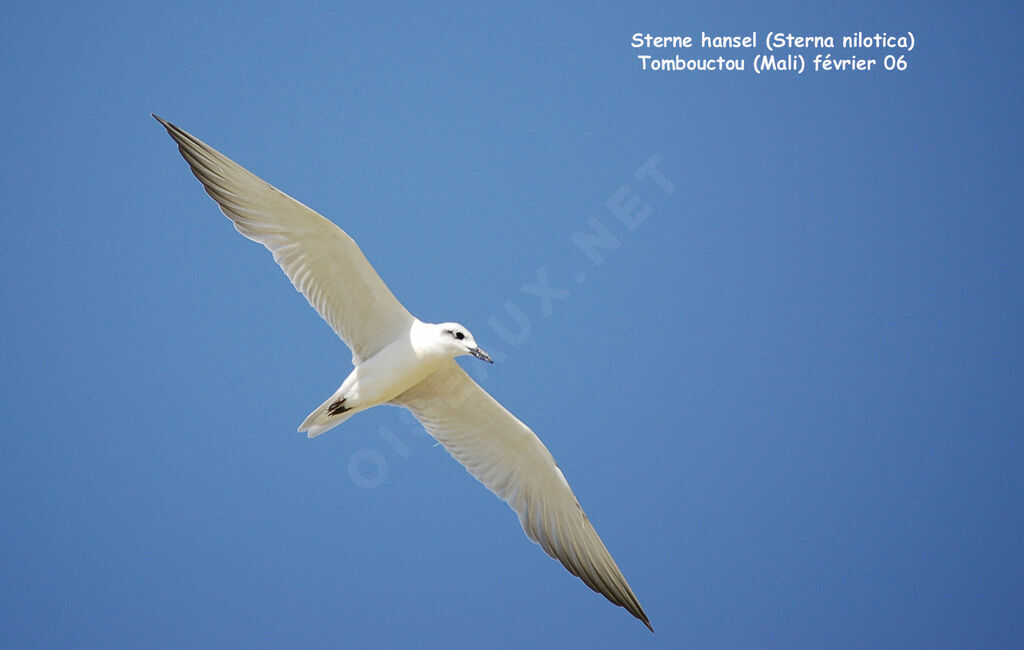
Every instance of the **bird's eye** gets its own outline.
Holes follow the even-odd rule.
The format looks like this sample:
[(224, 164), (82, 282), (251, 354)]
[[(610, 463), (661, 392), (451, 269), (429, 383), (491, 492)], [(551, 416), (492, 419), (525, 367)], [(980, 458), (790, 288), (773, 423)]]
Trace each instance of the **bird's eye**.
[(465, 337), (464, 333), (460, 331), (455, 333), (455, 338), (458, 340), (463, 340)]

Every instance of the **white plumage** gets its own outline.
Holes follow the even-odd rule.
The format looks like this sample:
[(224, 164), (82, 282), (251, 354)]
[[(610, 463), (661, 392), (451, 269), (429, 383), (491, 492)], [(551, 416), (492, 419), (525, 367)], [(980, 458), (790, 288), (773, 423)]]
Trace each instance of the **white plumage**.
[(299, 429), (313, 437), (333, 428), (355, 413), (385, 403), (407, 407), (434, 438), (475, 477), (517, 511), (523, 530), (552, 557), (613, 603), (623, 607), (654, 631), (639, 602), (586, 516), (556, 462), (536, 435), (488, 394), (456, 364), (453, 357), (469, 354), (490, 362), (467, 329), (457, 323), (425, 324), (410, 314), (392, 294), (351, 237), (327, 219), (262, 180), (185, 131), (154, 115), (175, 141), (193, 172), (242, 235), (266, 246), (294, 285), (352, 350), (354, 368), (336, 392), (308, 416)]

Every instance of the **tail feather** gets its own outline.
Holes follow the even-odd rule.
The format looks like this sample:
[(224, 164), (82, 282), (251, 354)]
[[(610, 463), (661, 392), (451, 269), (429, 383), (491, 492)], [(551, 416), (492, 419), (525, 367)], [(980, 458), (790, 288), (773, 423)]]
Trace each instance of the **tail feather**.
[(350, 417), (361, 410), (344, 407), (344, 398), (340, 398), (337, 393), (329, 398), (306, 417), (299, 427), (298, 431), (307, 433), (308, 438), (314, 438), (343, 423)]

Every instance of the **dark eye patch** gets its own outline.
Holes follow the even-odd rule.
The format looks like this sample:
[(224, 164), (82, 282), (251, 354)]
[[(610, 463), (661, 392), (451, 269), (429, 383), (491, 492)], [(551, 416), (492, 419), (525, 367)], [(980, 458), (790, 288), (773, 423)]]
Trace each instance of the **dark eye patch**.
[(463, 340), (465, 337), (464, 333), (460, 331), (455, 333), (455, 338), (459, 340)]

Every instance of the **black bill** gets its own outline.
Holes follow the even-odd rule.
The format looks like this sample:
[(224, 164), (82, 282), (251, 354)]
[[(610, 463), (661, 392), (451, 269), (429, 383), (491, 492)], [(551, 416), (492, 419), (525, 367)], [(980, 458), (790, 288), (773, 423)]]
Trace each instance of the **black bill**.
[(478, 347), (473, 348), (469, 349), (469, 353), (475, 357), (482, 360), (493, 364), (494, 362), (488, 354)]

